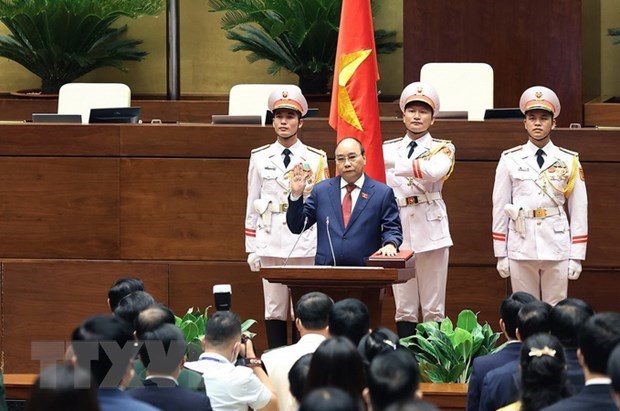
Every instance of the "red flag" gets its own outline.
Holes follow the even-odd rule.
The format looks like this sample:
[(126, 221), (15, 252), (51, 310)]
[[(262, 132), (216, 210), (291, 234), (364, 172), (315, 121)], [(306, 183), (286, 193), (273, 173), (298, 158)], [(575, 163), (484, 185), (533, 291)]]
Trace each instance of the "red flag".
[(336, 57), (331, 103), (329, 125), (337, 131), (337, 142), (346, 137), (354, 137), (361, 141), (365, 148), (367, 161), (365, 171), (371, 178), (385, 182), (385, 169), (384, 165), (376, 83), (379, 77), (370, 0), (343, 0)]

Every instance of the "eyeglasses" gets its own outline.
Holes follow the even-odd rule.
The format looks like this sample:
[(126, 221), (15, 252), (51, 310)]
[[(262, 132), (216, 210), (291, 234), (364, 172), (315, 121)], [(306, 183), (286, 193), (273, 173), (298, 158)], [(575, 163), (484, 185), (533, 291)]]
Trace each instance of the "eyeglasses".
[(336, 160), (337, 163), (344, 163), (348, 160), (351, 163), (355, 162), (360, 156), (361, 158), (361, 154), (353, 154), (353, 153), (346, 156), (336, 156), (335, 160)]

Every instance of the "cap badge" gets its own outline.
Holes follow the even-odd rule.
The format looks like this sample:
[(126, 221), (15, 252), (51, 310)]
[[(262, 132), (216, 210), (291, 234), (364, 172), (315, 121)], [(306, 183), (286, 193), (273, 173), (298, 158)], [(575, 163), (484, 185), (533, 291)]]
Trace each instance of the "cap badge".
[(287, 91), (283, 91), (282, 93), (282, 97), (285, 98), (289, 97), (288, 96), (288, 92)]
[(418, 85), (417, 92), (418, 94), (422, 94), (423, 92), (423, 87), (419, 86)]
[(535, 97), (538, 99), (542, 99), (543, 93), (541, 91), (537, 91), (535, 94)]

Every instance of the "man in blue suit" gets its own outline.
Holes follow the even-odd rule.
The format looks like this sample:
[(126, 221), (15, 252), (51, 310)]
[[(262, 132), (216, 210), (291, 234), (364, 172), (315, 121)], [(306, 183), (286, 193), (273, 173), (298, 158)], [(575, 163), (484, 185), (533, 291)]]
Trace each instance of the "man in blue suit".
[(317, 252), (315, 258), (315, 265), (360, 266), (365, 265), (365, 258), (376, 252), (383, 255), (395, 255), (402, 242), (402, 229), (398, 209), (393, 191), (390, 187), (367, 176), (364, 172), (366, 161), (364, 146), (357, 140), (349, 137), (340, 141), (336, 148), (335, 154), (338, 176), (318, 183), (304, 203), (303, 194), (308, 176), (302, 165), (298, 164), (294, 167), (291, 179), (291, 193), (286, 217), (288, 226), (292, 233), (299, 234), (317, 222)]

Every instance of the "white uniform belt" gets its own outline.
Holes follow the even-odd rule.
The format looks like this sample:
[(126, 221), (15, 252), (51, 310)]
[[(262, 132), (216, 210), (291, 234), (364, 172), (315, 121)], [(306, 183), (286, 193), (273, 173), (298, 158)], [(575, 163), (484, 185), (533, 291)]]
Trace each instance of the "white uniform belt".
[(556, 215), (561, 214), (563, 211), (561, 207), (553, 207), (551, 208), (538, 208), (533, 210), (523, 209), (524, 217), (527, 218), (543, 218)]
[(286, 212), (288, 207), (288, 203), (270, 203), (269, 207), (269, 211), (273, 213), (284, 213)]
[(401, 198), (402, 197), (397, 197), (396, 200), (399, 207), (405, 207), (410, 205), (414, 205), (422, 203), (429, 203), (432, 201), (442, 199), (441, 192), (432, 192), (434, 193), (429, 193), (418, 195)]

